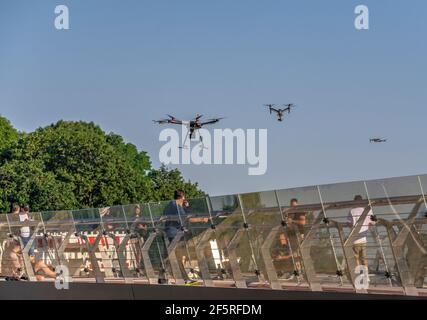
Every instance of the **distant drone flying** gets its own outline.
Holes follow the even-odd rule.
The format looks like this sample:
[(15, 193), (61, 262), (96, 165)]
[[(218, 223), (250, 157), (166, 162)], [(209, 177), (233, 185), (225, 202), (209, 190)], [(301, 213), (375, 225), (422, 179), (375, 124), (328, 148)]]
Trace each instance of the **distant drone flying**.
[[(185, 139), (183, 143), (183, 147), (185, 147), (185, 142), (189, 136), (190, 140), (194, 137), (198, 130), (202, 128), (203, 126), (216, 123), (225, 118), (217, 118), (209, 119), (203, 122), (201, 121), (202, 115), (197, 114), (195, 118), (191, 120), (186, 121), (177, 119), (177, 118), (171, 115), (166, 115), (170, 118), (166, 119), (156, 120), (152, 120), (156, 123), (161, 124), (171, 124), (186, 125), (188, 130)], [(200, 136), (200, 140), (203, 144), (203, 139), (201, 135)]]
[(370, 141), (370, 143), (380, 143), (387, 142), (387, 139), (379, 138), (371, 138)]
[(290, 113), (292, 108), (296, 107), (295, 106), (295, 105), (291, 103), (289, 104), (283, 105), (287, 108), (281, 109), (277, 109), (273, 107), (276, 105), (272, 104), (265, 104), (269, 109), (270, 114), (272, 114), (273, 111), (276, 112), (278, 119), (278, 121), (283, 121), (283, 117), (285, 112)]

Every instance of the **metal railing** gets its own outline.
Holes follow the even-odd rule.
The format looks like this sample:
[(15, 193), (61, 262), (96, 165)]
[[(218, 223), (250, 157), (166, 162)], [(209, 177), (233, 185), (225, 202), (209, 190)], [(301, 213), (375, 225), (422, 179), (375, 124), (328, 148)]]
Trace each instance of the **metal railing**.
[(0, 214), (1, 276), (9, 280), (21, 278), (31, 281), (54, 279), (55, 271), (67, 269), (72, 281), (143, 283), (173, 285), (193, 285), (244, 288), (259, 287), (274, 290), (350, 291), (358, 293), (386, 293), (408, 295), (426, 295), (425, 277), (427, 273), (427, 206), (424, 189), (427, 184), (427, 175), (357, 182), (194, 199), (189, 199), (189, 208), (176, 210), (176, 214), (163, 215), (170, 201), (68, 211), (55, 211), (24, 214)]

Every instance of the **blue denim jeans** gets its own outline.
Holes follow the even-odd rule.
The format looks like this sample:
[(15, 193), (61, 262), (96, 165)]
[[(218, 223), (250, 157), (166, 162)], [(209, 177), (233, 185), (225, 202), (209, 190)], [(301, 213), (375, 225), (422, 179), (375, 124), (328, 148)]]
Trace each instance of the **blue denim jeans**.
[[(31, 238), (32, 237), (22, 237), (21, 235), (22, 244), (23, 242), (23, 248), (21, 249), (24, 249)], [(35, 243), (36, 242), (33, 242), (29, 250), (29, 255), (32, 256), (34, 255)]]

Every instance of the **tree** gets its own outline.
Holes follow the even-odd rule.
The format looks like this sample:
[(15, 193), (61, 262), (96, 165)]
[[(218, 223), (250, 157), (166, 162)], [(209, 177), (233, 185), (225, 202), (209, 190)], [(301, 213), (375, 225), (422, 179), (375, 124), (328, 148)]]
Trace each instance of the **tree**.
[(7, 152), (10, 147), (18, 141), (19, 135), (18, 131), (11, 125), (10, 121), (5, 118), (1, 116), (0, 117), (0, 154), (2, 158), (6, 157), (7, 155), (3, 153)]
[(82, 207), (95, 207), (133, 202), (137, 202), (142, 195), (137, 193), (137, 189), (141, 192), (140, 177), (127, 157), (119, 150), (121, 146), (110, 144), (107, 136), (99, 127), (92, 123), (59, 121), (58, 123), (37, 130), (27, 136), (24, 145), (25, 151), (22, 155), (22, 160), (36, 159), (42, 162), (45, 171), (52, 173), (58, 181), (71, 185), (78, 204)]
[(0, 207), (3, 213), (8, 211), (12, 203), (25, 203), (29, 204), (33, 211), (37, 211), (55, 208), (60, 208), (64, 209), (71, 208), (75, 208), (78, 204), (73, 193), (72, 185), (56, 180), (53, 173), (44, 171), (42, 163), (36, 160), (23, 161), (17, 160), (12, 160), (0, 167)]
[(125, 143), (122, 137), (113, 133), (107, 134), (98, 126), (93, 123), (61, 121), (27, 134), (14, 134), (9, 122), (4, 118), (1, 132), (9, 132), (1, 135), (4, 148), (0, 156), (0, 208), (3, 212), (8, 211), (12, 202), (29, 203), (33, 210), (45, 210), (74, 209), (105, 206), (171, 199), (176, 188), (183, 188), (190, 197), (202, 194), (197, 185), (185, 181), (178, 170), (169, 170), (163, 167), (158, 170), (152, 168), (149, 157), (144, 151), (140, 152), (132, 143)]
[(162, 165), (160, 169), (151, 171), (149, 176), (153, 185), (152, 188), (152, 194), (150, 195), (150, 199), (156, 201), (168, 200), (173, 198), (173, 194), (176, 189), (180, 189), (184, 190), (187, 198), (192, 198), (201, 197), (206, 195), (203, 191), (199, 190), (197, 183), (193, 183), (190, 181), (185, 181), (178, 169), (169, 169)]

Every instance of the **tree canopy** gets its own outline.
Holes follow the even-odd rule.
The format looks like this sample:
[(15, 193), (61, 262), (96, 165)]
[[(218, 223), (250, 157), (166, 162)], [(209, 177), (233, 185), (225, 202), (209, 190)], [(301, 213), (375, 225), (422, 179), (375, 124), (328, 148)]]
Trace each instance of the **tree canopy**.
[(153, 168), (148, 154), (138, 150), (135, 145), (125, 142), (121, 136), (113, 133), (106, 134), (100, 127), (91, 122), (60, 121), (56, 123), (36, 130), (30, 133), (18, 133), (5, 118), (0, 117), (0, 212), (9, 212), (11, 203), (28, 203), (33, 211), (87, 208), (150, 201), (170, 200), (173, 196), (173, 191), (178, 188), (182, 189), (191, 197), (205, 195), (199, 189), (197, 184), (185, 180), (177, 169), (172, 170), (163, 166), (158, 169)]

